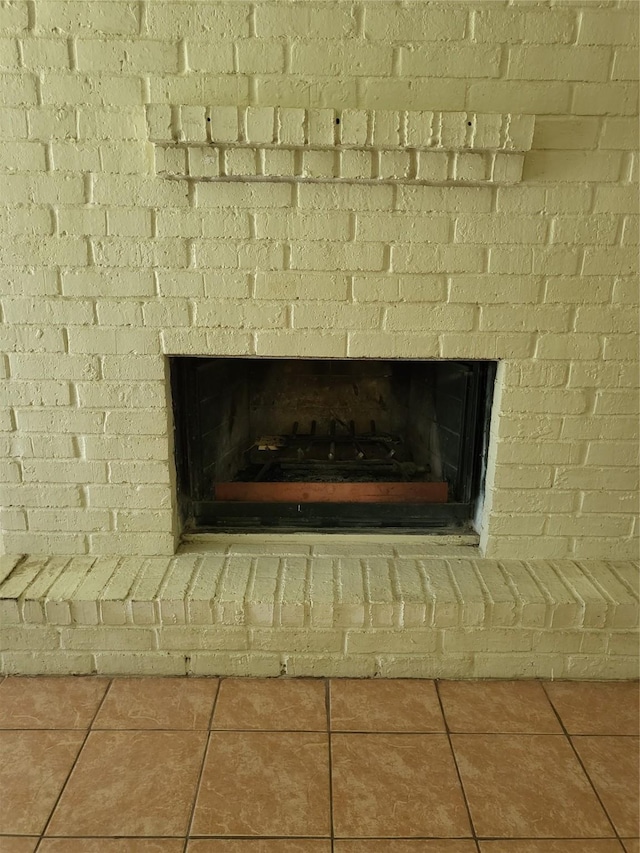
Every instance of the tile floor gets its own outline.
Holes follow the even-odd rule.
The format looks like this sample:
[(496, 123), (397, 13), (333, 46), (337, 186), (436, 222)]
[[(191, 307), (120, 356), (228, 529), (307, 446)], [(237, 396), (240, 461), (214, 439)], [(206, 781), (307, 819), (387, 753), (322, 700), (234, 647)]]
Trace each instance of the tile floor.
[(638, 803), (639, 686), (634, 683), (443, 682), (415, 680), (324, 680), (32, 678), (9, 677), (0, 682), (0, 853), (332, 853), (640, 853)]

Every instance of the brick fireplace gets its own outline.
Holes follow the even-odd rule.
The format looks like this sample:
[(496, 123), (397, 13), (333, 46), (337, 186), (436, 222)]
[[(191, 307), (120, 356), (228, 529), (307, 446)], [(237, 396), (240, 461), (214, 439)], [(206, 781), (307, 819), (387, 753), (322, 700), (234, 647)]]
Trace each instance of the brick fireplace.
[[(0, 595), (11, 627), (4, 668), (47, 669), (45, 628), (57, 649), (81, 640), (68, 626), (164, 625), (163, 618), (189, 623), (189, 607), (173, 605), (199, 588), (202, 564), (189, 562), (191, 550), (209, 547), (224, 564), (220, 591), (236, 565), (238, 594), (248, 607), (223, 618), (261, 631), (263, 608), (300, 607), (310, 620), (309, 584), (301, 579), (297, 604), (278, 582), (267, 597), (253, 593), (284, 570), (281, 560), (306, 560), (288, 577), (323, 577), (322, 558), (337, 560), (331, 596), (338, 657), (347, 654), (342, 630), (358, 629), (399, 631), (413, 601), (428, 624), (428, 583), (420, 572), (403, 586), (397, 575), (406, 560), (472, 561), (476, 601), (486, 615), (493, 588), (511, 589), (517, 620), (486, 622), (498, 631), (526, 626), (525, 611), (544, 602), (541, 630), (570, 626), (562, 673), (606, 672), (612, 632), (634, 630), (628, 599), (638, 602), (632, 564), (637, 558), (637, 6), (632, 3), (505, 3), (261, 2), (70, 2), (14, 0), (0, 7), (3, 54), (1, 117), (7, 141), (1, 155), (3, 387), (2, 548), (8, 556)], [(176, 359), (250, 362), (309, 360), (326, 365), (492, 365), (490, 413), (476, 437), (474, 492), (463, 530), (410, 530), (416, 535), (347, 541), (276, 539), (266, 534), (186, 542), (185, 481), (174, 454), (184, 436), (172, 403), (172, 366)], [(351, 597), (341, 561), (369, 556), (385, 566), (362, 568), (363, 587)], [(530, 664), (536, 639), (529, 635), (513, 673), (549, 672)], [(142, 656), (160, 648), (154, 628), (132, 641)], [(160, 605), (167, 566), (186, 577)], [(574, 655), (604, 655), (599, 663), (568, 664), (569, 647)], [(567, 605), (583, 613), (563, 624), (551, 615)], [(591, 596), (605, 604), (602, 617), (585, 618)], [(629, 673), (629, 635), (618, 642), (626, 657), (615, 672)], [(464, 609), (463, 581), (453, 580), (455, 606)], [(588, 633), (597, 626), (611, 629), (603, 646)], [(457, 627), (476, 625), (472, 601)], [(95, 605), (107, 591), (125, 608)], [(83, 651), (71, 667), (96, 668)], [(466, 674), (493, 673), (470, 660)], [(95, 603), (81, 606), (96, 581)]]

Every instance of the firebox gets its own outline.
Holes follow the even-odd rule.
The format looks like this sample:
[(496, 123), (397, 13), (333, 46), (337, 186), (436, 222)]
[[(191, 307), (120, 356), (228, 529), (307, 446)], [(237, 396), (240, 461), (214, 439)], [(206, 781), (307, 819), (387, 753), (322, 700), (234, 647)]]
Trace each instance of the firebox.
[(170, 365), (175, 437), (178, 501), (185, 532), (234, 530), (291, 532), (300, 530), (341, 531), (463, 532), (469, 528), (482, 493), (495, 363), (487, 361), (171, 357)]

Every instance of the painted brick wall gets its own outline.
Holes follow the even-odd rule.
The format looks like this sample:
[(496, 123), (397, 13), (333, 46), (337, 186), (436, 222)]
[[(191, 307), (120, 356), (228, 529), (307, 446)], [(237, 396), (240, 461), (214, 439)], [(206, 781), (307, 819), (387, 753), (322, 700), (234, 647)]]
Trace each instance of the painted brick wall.
[[(216, 2), (4, 0), (0, 5), (0, 276), (2, 303), (0, 332), (2, 528), (6, 552), (170, 554), (175, 546), (170, 429), (166, 405), (166, 354), (358, 357), (499, 358), (500, 364), (482, 542), (488, 557), (625, 558), (637, 556), (637, 423), (638, 5), (634, 2), (378, 2), (371, 0)], [(169, 140), (180, 120), (185, 140), (201, 141), (205, 108), (233, 105), (308, 109), (509, 113), (536, 116), (532, 149), (525, 155), (522, 182), (461, 186), (437, 175), (422, 185), (209, 183), (165, 180), (158, 173), (151, 130), (161, 123)]]

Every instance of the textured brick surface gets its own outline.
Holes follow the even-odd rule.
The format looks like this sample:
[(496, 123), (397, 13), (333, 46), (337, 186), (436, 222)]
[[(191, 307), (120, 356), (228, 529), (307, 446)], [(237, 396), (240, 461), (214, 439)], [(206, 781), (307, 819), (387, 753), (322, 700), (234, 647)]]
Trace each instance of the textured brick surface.
[[(165, 355), (208, 355), (500, 359), (481, 535), (485, 556), (503, 559), (634, 559), (638, 556), (635, 450), (637, 431), (638, 6), (632, 2), (504, 3), (280, 2), (69, 2), (0, 3), (0, 118), (5, 142), (0, 153), (0, 417), (3, 549), (8, 552), (54, 555), (172, 555), (178, 542), (171, 485), (171, 431), (164, 415)], [(52, 605), (51, 616), (64, 624), (69, 611)], [(271, 182), (292, 176), (320, 183)], [(224, 169), (235, 182), (215, 182)]]
[(0, 565), (0, 647), (3, 672), (12, 673), (203, 674), (368, 676), (378, 674), (393, 677), (551, 677), (630, 678), (636, 676), (640, 579), (637, 563), (560, 560), (501, 561), (478, 558), (472, 545), (403, 541), (393, 546), (382, 541), (314, 544), (312, 539), (283, 540), (270, 552), (257, 536), (190, 546), (176, 558), (38, 557), (2, 558)]

